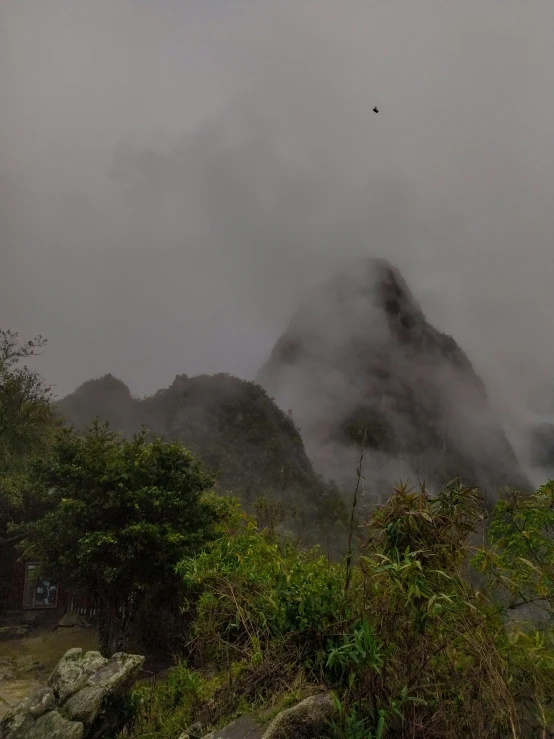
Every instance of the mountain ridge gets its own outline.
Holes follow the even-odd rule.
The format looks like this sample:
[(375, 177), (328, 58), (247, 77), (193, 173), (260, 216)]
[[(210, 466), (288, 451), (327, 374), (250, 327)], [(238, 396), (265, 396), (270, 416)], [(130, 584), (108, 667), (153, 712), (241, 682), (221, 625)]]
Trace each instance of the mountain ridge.
[(361, 441), (361, 429), (365, 429), (372, 455), (365, 466), (374, 466), (372, 485), (383, 491), (390, 489), (391, 476), (401, 476), (438, 487), (456, 477), (485, 490), (489, 496), (496, 489), (508, 486), (532, 489), (501, 426), (493, 414), (483, 380), (476, 373), (470, 360), (452, 336), (441, 332), (429, 322), (398, 269), (384, 259), (364, 259), (307, 295), (257, 375), (257, 380), (280, 404), (293, 409), (310, 457), (319, 473), (352, 483), (352, 475), (341, 476), (340, 466), (352, 469), (352, 445)]

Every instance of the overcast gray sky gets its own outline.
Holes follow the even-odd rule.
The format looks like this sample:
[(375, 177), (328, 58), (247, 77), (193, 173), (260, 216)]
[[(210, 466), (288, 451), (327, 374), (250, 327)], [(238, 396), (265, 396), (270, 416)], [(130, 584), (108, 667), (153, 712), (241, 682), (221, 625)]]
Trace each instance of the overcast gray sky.
[(90, 377), (112, 372), (140, 395), (167, 385), (176, 374), (225, 371), (249, 378), (254, 376), (305, 290), (346, 262), (365, 253), (387, 257), (399, 266), (433, 323), (455, 336), (487, 380), (495, 400), (513, 413), (522, 412), (554, 373), (554, 2), (548, 0), (31, 0), (2, 0), (0, 7), (0, 325), (28, 334), (44, 333), (51, 343), (39, 366), (62, 395)]

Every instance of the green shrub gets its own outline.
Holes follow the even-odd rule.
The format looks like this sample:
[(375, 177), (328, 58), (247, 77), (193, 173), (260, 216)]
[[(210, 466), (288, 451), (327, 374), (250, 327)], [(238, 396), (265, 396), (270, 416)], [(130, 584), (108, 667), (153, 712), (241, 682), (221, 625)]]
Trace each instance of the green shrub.
[(337, 613), (343, 609), (344, 603), (342, 566), (330, 563), (317, 549), (303, 551), (289, 541), (277, 541), (260, 533), (252, 519), (244, 517), (242, 526), (232, 533), (221, 538), (198, 556), (181, 562), (178, 569), (187, 588), (201, 588), (202, 594), (197, 605), (196, 640), (206, 659), (217, 661), (224, 655), (232, 660), (248, 655), (252, 659), (260, 659), (273, 640), (285, 640), (301, 642), (304, 649), (318, 639), (320, 632), (335, 622)]
[[(275, 536), (274, 530), (261, 529), (230, 500), (221, 503), (218, 537), (196, 556), (182, 561), (177, 569), (187, 590), (197, 593), (191, 657), (198, 668), (217, 673), (208, 704), (200, 705), (206, 689), (181, 688), (159, 702), (168, 716), (186, 713), (188, 720), (201, 716), (205, 724), (217, 724), (241, 711), (267, 705), (280, 694), (283, 706), (293, 683), (295, 699), (309, 683), (323, 684), (336, 695), (338, 717), (329, 728), (329, 737), (385, 739), (529, 738), (546, 736), (553, 719), (554, 645), (550, 625), (510, 618), (515, 606), (540, 599), (546, 609), (551, 598), (552, 550), (550, 546), (554, 487), (551, 483), (530, 498), (509, 497), (499, 502), (495, 511), (487, 514), (475, 492), (453, 484), (434, 496), (400, 486), (365, 526), (358, 557), (345, 588), (346, 562), (331, 563), (318, 549), (305, 550)], [(482, 529), (485, 517), (489, 525), (489, 542), (486, 549), (474, 548), (475, 532)]]
[(199, 551), (204, 543), (214, 536), (214, 524), (217, 513), (203, 495), (211, 486), (213, 478), (205, 473), (198, 460), (179, 444), (158, 439), (148, 442), (144, 431), (127, 441), (104, 426), (94, 423), (82, 436), (69, 429), (60, 430), (55, 440), (50, 459), (37, 461), (34, 468), (35, 489), (51, 502), (45, 515), (26, 526), (25, 553), (37, 558), (52, 575), (68, 586), (84, 590), (98, 599), (101, 611), (100, 634), (103, 653), (110, 654), (124, 649), (132, 626), (145, 604), (157, 601), (163, 606), (180, 585), (173, 570), (181, 558)]
[(131, 735), (137, 739), (172, 739), (181, 735), (185, 727), (191, 723), (192, 717), (200, 704), (208, 698), (213, 690), (213, 684), (200, 674), (191, 670), (183, 663), (179, 663), (170, 671), (166, 680), (157, 685), (143, 686), (134, 690), (132, 694), (133, 708), (133, 719), (128, 723), (125, 736)]

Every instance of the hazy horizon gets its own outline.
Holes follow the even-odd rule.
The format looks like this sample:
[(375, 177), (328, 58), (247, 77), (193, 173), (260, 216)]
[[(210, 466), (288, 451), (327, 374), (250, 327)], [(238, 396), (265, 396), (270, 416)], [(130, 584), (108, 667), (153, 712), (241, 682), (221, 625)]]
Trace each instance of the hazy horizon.
[(168, 385), (176, 374), (227, 372), (252, 379), (300, 300), (313, 286), (361, 255), (384, 256), (398, 266), (434, 326), (453, 335), (473, 362), (503, 415), (520, 419), (547, 404), (553, 376), (554, 179), (553, 6), (550, 1), (472, 0), (462, 4), (433, 0), (386, 2), (293, 2), (138, 0), (4, 0), (0, 8), (0, 142), (3, 166), (0, 174), (1, 324), (28, 337), (42, 332), (50, 341), (39, 368), (62, 396), (89, 378), (112, 372), (140, 396)]

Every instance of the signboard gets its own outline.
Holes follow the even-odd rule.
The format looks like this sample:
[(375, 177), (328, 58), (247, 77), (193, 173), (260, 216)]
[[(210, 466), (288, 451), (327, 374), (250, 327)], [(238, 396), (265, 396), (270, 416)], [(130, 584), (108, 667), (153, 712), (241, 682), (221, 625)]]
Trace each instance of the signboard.
[(23, 607), (27, 609), (48, 609), (57, 607), (58, 593), (58, 587), (57, 583), (40, 571), (40, 567), (39, 563), (27, 563), (25, 577), (24, 602)]

